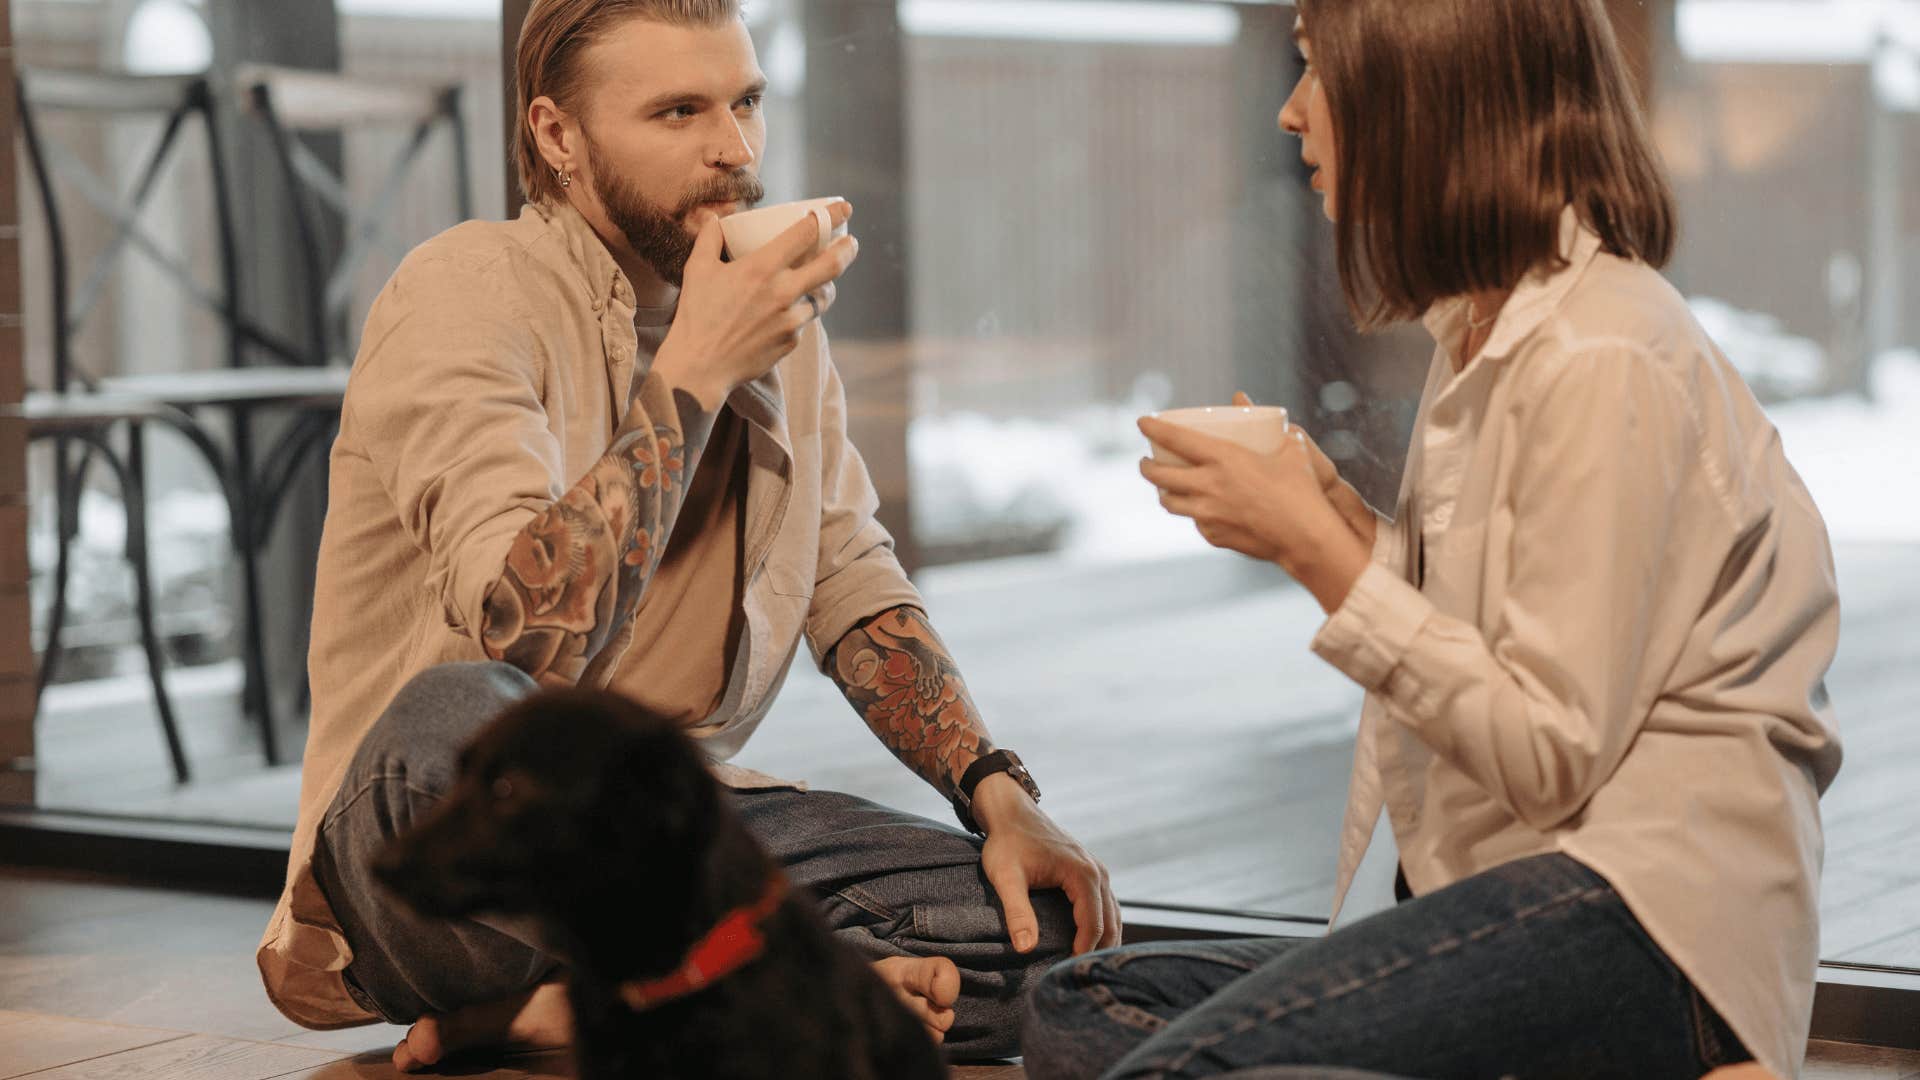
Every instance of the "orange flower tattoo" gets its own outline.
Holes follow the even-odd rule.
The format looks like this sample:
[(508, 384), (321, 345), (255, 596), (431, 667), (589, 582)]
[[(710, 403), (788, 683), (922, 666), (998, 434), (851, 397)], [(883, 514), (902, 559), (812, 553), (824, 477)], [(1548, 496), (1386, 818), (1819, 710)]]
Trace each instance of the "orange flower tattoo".
[(836, 647), (829, 673), (878, 737), (902, 760), (940, 791), (951, 796), (963, 771), (979, 756), (992, 751), (992, 742), (948, 651), (918, 610), (900, 607), (850, 632)]
[[(627, 415), (608, 448), (571, 490), (535, 516), (511, 542), (500, 578), (488, 585), (478, 634), (486, 654), (513, 664), (545, 684), (602, 683), (631, 639), (631, 623), (684, 497), (686, 471), (700, 456), (714, 419), (693, 397), (649, 375), (636, 390)], [(655, 422), (663, 417), (678, 417), (679, 427)]]
[(638, 472), (638, 482), (643, 489), (657, 488), (663, 493), (671, 492), (684, 473), (685, 463), (685, 450), (675, 444), (673, 429), (659, 428), (653, 441), (643, 440), (634, 445), (632, 452), (635, 462), (641, 466)]

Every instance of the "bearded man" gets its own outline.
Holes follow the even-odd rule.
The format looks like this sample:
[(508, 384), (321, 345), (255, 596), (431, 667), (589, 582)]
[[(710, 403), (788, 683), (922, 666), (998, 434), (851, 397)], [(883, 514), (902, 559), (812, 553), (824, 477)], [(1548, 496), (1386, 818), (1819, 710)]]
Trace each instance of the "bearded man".
[[(724, 260), (718, 217), (760, 201), (766, 83), (735, 0), (537, 0), (519, 39), (519, 174), (529, 205), (515, 222), (466, 222), (406, 258), (371, 309), (333, 451), (309, 665), (314, 704), (287, 886), (257, 953), (268, 995), (290, 1019), (315, 1028), (385, 1021), (412, 1025), (393, 1057), (407, 1071), (470, 1047), (564, 1044), (571, 1029), (556, 958), (533, 933), (504, 919), (433, 920), (409, 912), (377, 887), (369, 868), (384, 844), (430, 810), (451, 784), (459, 748), (499, 711), (542, 684), (608, 687), (678, 721), (703, 745), (753, 834), (958, 1058), (1014, 1055), (1024, 991), (1059, 957), (1119, 942), (1119, 917), (1104, 868), (1037, 807), (1037, 785), (1012, 753), (998, 749), (875, 516), (877, 496), (846, 430), (844, 396), (819, 323), (858, 247), (849, 234), (818, 253), (811, 219), (737, 261)], [(894, 755), (951, 800), (969, 832), (725, 764), (766, 716), (800, 642)]]

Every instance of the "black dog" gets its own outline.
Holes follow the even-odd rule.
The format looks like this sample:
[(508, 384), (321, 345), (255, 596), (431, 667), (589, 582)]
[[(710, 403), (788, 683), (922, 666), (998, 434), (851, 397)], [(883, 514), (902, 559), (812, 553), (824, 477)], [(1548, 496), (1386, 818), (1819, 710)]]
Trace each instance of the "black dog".
[(566, 962), (582, 1078), (929, 1080), (948, 1073), (923, 1025), (855, 952), (834, 941), (804, 895), (787, 891), (777, 868), (745, 829), (687, 736), (617, 695), (571, 691), (543, 693), (520, 703), (486, 728), (462, 754), (459, 780), (435, 814), (389, 846), (375, 867), (379, 878), (422, 913), (447, 918), (490, 912), (533, 917)]

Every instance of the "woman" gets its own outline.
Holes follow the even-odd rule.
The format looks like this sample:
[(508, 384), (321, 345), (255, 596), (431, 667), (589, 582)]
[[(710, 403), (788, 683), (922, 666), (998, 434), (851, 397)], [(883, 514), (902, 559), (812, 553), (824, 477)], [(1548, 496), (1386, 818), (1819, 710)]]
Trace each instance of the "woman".
[(1674, 211), (1599, 0), (1300, 0), (1298, 34), (1307, 70), (1279, 118), (1301, 145), (1336, 232), (1342, 288), (1363, 328), (1419, 316), (1437, 341), (1396, 514), (1376, 517), (1304, 435), (1270, 457), (1148, 418), (1141, 430), (1194, 465), (1141, 465), (1169, 511), (1193, 519), (1209, 542), (1285, 567), (1329, 612), (1313, 649), (1366, 689), (1338, 878), (1342, 896), (1384, 806), (1412, 900), (1318, 939), (1148, 946), (1093, 954), (1055, 968), (1029, 1006), (1027, 1068), (1036, 1079), (1302, 1075), (1282, 1067), (1305, 1062), (1420, 1077), (1691, 1077), (1747, 1059), (1779, 1076), (1797, 1073), (1807, 1036), (1816, 964), (1819, 799), (1841, 758), (1822, 680), (1837, 645), (1837, 598), (1825, 526), (1753, 397), (1657, 271), (1673, 249)]

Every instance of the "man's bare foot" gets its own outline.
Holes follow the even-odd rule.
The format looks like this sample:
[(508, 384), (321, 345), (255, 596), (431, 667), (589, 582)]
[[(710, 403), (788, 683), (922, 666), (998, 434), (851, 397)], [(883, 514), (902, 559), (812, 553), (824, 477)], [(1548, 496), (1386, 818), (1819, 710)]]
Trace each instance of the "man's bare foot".
[(954, 1010), (961, 984), (957, 966), (949, 959), (942, 957), (887, 957), (874, 962), (873, 966), (882, 979), (923, 1023), (935, 1043), (940, 1043), (954, 1022)]
[(448, 1055), (466, 1050), (491, 1048), (502, 1050), (550, 1049), (570, 1045), (573, 1035), (573, 1019), (563, 983), (546, 983), (523, 995), (469, 1007), (445, 1014), (421, 1017), (393, 1051), (393, 1063), (401, 1072), (418, 1072), (437, 1064)]

